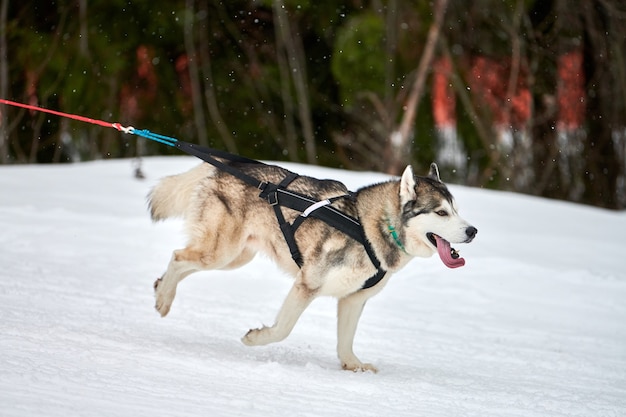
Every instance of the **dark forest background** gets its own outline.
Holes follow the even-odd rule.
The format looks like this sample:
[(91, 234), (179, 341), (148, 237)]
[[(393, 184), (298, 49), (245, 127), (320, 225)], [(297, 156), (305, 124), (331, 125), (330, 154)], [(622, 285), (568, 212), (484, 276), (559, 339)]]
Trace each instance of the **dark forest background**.
[[(389, 0), (385, 1), (295, 0), (222, 1), (178, 0), (161, 1), (85, 0), (62, 1), (0, 0), (0, 97), (140, 128), (255, 158), (288, 161), (398, 174), (407, 162), (424, 174), (430, 161), (438, 161), (445, 181), (515, 191), (618, 209), (626, 209), (626, 3), (621, 0)], [(0, 105), (0, 163), (51, 163), (172, 153), (169, 148), (108, 129), (41, 113)]]

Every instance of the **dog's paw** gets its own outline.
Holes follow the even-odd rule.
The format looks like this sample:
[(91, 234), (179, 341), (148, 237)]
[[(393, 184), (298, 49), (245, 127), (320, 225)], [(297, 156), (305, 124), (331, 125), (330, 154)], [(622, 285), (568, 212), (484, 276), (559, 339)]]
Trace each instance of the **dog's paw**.
[(265, 345), (274, 341), (271, 337), (270, 333), (272, 329), (264, 325), (262, 328), (254, 329), (249, 330), (244, 336), (241, 340), (245, 345), (250, 346), (254, 346)]
[(170, 311), (171, 305), (166, 304), (161, 302), (157, 300), (155, 304), (155, 308), (159, 313), (162, 316), (160, 317), (165, 317), (169, 312)]
[(254, 346), (259, 345), (258, 341), (259, 337), (259, 335), (263, 329), (263, 328), (259, 329), (251, 329), (243, 336), (241, 340), (245, 345), (250, 346)]
[(155, 293), (155, 309), (159, 312), (162, 317), (165, 317), (169, 313), (174, 296), (171, 292), (167, 293), (160, 284), (162, 283), (162, 278), (158, 278), (153, 285)]
[(369, 363), (353, 362), (349, 363), (342, 363), (342, 369), (351, 371), (356, 372), (368, 372), (377, 373), (378, 369), (373, 365)]

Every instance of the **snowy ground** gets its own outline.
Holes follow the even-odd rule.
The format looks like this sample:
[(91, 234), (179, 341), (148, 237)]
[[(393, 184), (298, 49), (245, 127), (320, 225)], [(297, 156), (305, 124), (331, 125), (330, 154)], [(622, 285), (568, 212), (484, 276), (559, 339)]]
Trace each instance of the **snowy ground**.
[[(626, 214), (511, 194), (452, 186), (463, 216), (480, 230), (475, 242), (459, 247), (468, 264), (457, 270), (447, 269), (437, 257), (414, 261), (366, 306), (355, 340), (355, 351), (362, 360), (372, 362), (380, 368), (379, 374), (342, 372), (335, 354), (335, 300), (316, 299), (284, 343), (249, 349), (238, 340), (249, 328), (271, 323), (291, 282), (262, 256), (238, 271), (198, 273), (182, 283), (170, 316), (162, 320), (153, 308), (152, 283), (167, 265), (171, 250), (185, 244), (178, 220), (152, 225), (146, 212), (145, 196), (158, 177), (182, 171), (197, 163), (192, 157), (146, 158), (147, 181), (133, 180), (130, 160), (49, 166), (0, 166), (0, 416), (344, 416), (626, 416)], [(297, 172), (343, 180), (352, 188), (385, 178), (377, 174), (361, 174), (290, 165)]]

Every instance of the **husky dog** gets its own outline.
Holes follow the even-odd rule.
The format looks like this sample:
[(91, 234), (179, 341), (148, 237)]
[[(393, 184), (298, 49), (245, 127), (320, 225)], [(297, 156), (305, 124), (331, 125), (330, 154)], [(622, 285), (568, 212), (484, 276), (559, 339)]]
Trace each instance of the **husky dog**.
[[(332, 296), (338, 298), (337, 353), (343, 369), (355, 371), (378, 371), (372, 364), (361, 362), (353, 352), (353, 343), (358, 321), (366, 301), (383, 289), (392, 273), (402, 268), (414, 257), (429, 257), (436, 252), (448, 267), (462, 266), (464, 262), (449, 243), (471, 243), (478, 230), (459, 216), (453, 197), (439, 177), (437, 166), (433, 162), (427, 177), (416, 176), (408, 165), (400, 179), (364, 187), (347, 198), (335, 200), (332, 206), (360, 221), (365, 235), (386, 273), (383, 279), (371, 288), (363, 289), (364, 282), (377, 271), (362, 245), (319, 219), (307, 218), (296, 231), (295, 236), (303, 261), (301, 269), (294, 261), (279, 227), (273, 207), (258, 196), (259, 190), (204, 162), (188, 172), (162, 179), (148, 196), (152, 220), (157, 221), (176, 216), (184, 217), (189, 240), (186, 247), (174, 251), (166, 271), (154, 284), (157, 311), (163, 316), (168, 314), (175, 296), (178, 283), (192, 273), (203, 270), (236, 268), (248, 263), (258, 251), (267, 254), (284, 270), (294, 277), (295, 281), (279, 311), (273, 326), (249, 330), (242, 340), (248, 346), (263, 345), (280, 341), (288, 336), (302, 313), (316, 296)], [(300, 176), (288, 185), (289, 190), (307, 195), (318, 201), (350, 193), (341, 182)], [(238, 169), (260, 180), (277, 184), (290, 172), (277, 166), (261, 164), (230, 163)], [(291, 222), (301, 213), (282, 207), (284, 218)]]

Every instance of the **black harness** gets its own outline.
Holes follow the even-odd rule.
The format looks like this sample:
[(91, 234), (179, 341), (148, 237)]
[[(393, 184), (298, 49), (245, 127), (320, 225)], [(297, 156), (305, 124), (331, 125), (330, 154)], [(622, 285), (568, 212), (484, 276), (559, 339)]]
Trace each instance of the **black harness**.
[[(290, 173), (278, 184), (258, 180), (227, 163), (223, 162), (216, 158), (238, 163), (264, 164), (262, 162), (221, 151), (181, 141), (177, 141), (174, 146), (187, 153), (197, 157), (223, 171), (260, 190), (259, 197), (265, 199), (274, 209), (278, 223), (288, 246), (293, 259), (300, 269), (304, 263), (295, 238), (295, 232), (305, 219), (311, 217), (321, 220), (352, 238), (363, 246), (377, 272), (365, 282), (361, 289), (371, 288), (380, 282), (386, 274), (374, 252), (371, 244), (366, 237), (362, 226), (358, 219), (346, 214), (331, 206), (332, 202), (342, 198), (352, 198), (351, 194), (337, 196), (321, 201), (317, 201), (313, 198), (287, 189), (288, 185), (297, 178), (298, 174)], [(287, 222), (280, 207), (289, 208), (301, 213), (292, 223)]]

